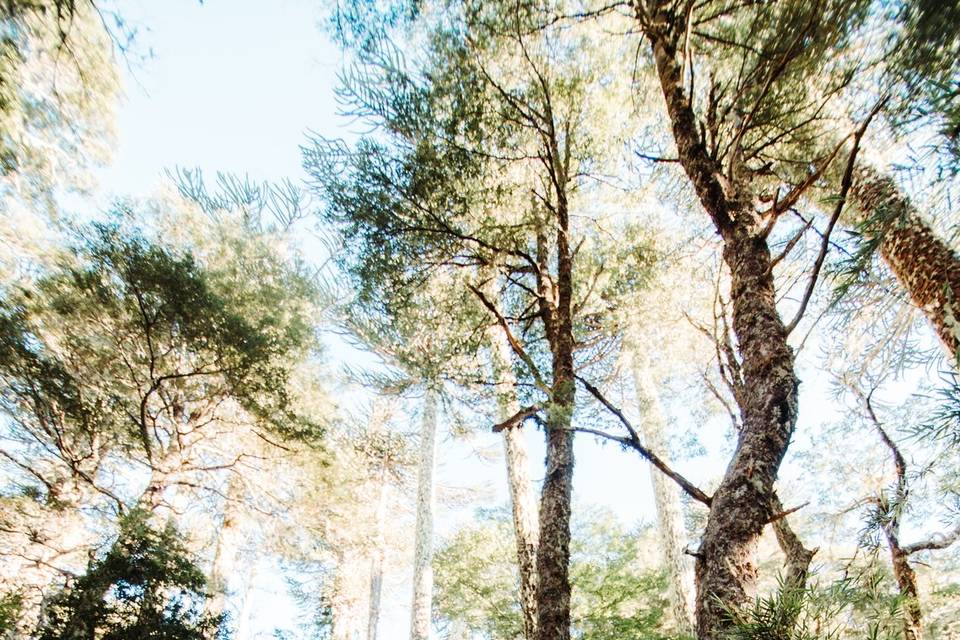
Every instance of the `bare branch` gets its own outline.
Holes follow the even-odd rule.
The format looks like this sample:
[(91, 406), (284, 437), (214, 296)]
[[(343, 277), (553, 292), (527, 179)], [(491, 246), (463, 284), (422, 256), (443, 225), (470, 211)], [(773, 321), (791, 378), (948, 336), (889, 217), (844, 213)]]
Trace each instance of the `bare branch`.
[(824, 234), (819, 253), (815, 262), (808, 285), (801, 301), (800, 306), (794, 318), (785, 329), (787, 336), (796, 328), (803, 316), (817, 282), (829, 248), (830, 235), (838, 220), (843, 209), (852, 181), (854, 167), (861, 139), (873, 118), (886, 102), (888, 98), (884, 97), (878, 102), (855, 134), (853, 144), (842, 180), (840, 193), (833, 213)]
[(694, 499), (708, 506), (711, 504), (711, 498), (687, 479), (672, 469), (657, 455), (645, 447), (641, 442), (635, 429), (620, 410), (607, 400), (599, 389), (578, 375), (576, 379), (605, 407), (618, 418), (628, 432), (629, 437), (622, 438), (606, 436), (600, 432), (595, 434), (615, 440), (626, 446), (631, 447), (663, 473), (673, 480), (689, 495)]
[(493, 426), (492, 431), (498, 433), (504, 430), (516, 427), (526, 420), (538, 414), (543, 409), (538, 405), (531, 405), (533, 406), (524, 407), (517, 411), (516, 413), (505, 420)]
[(487, 310), (494, 315), (498, 323), (503, 330), (512, 349), (528, 368), (538, 387), (545, 393), (550, 394), (550, 390), (544, 381), (536, 365), (530, 356), (528, 355), (514, 335), (504, 317), (497, 308), (484, 294), (480, 289), (473, 285), (467, 284), (468, 289), (475, 294)]

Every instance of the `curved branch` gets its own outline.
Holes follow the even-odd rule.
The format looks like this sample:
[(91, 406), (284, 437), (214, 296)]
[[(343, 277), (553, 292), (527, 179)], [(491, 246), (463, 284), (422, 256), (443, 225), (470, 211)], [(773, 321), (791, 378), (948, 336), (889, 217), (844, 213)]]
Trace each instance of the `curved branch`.
[(642, 444), (635, 429), (620, 410), (607, 400), (599, 389), (577, 374), (576, 379), (605, 407), (618, 418), (628, 432), (629, 437), (617, 437), (603, 432), (579, 428), (577, 430), (614, 440), (637, 451), (641, 456), (674, 481), (689, 495), (694, 499), (710, 507), (712, 499), (700, 489), (680, 474), (672, 469), (657, 455)]

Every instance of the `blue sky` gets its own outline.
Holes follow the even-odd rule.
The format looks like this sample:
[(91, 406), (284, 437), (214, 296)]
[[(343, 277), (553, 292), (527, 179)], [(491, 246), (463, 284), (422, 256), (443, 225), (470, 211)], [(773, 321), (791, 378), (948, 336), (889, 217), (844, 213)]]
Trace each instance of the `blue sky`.
[[(125, 100), (118, 117), (119, 145), (113, 164), (102, 176), (106, 188), (123, 193), (145, 193), (155, 185), (164, 167), (180, 166), (232, 171), (269, 179), (301, 175), (299, 146), (308, 130), (337, 133), (336, 105), (332, 89), (341, 56), (321, 32), (322, 3), (299, 0), (208, 0), (201, 5), (197, 0), (119, 0), (116, 4), (122, 16), (139, 29), (134, 55), (129, 57), (124, 80)], [(142, 62), (135, 54), (153, 54)]]

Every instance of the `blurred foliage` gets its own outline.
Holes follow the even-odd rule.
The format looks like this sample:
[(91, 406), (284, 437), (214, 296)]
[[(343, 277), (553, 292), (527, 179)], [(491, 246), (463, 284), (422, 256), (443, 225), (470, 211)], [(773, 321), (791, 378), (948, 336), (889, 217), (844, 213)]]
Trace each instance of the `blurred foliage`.
[(221, 618), (204, 613), (206, 579), (180, 540), (180, 534), (171, 523), (160, 529), (150, 523), (150, 514), (142, 510), (128, 512), (120, 521), (120, 532), (116, 541), (105, 554), (93, 560), (85, 574), (77, 578), (49, 603), (45, 620), (36, 634), (39, 640), (65, 640), (73, 638), (95, 638), (99, 640), (207, 640), (228, 638)]

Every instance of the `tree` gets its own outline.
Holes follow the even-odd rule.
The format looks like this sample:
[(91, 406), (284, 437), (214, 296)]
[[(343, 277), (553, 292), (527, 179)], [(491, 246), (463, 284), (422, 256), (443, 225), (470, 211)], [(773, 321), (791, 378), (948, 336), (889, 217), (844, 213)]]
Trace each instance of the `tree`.
[[(516, 427), (502, 430), (514, 535), (517, 548), (517, 563), (520, 581), (519, 593), (523, 616), (524, 638), (531, 640), (537, 638), (537, 564), (536, 555), (539, 538), (539, 529), (534, 488), (531, 482), (526, 442), (522, 431)], [(516, 377), (513, 366), (514, 356), (509, 343), (509, 336), (498, 325), (489, 329), (490, 356), (497, 393), (497, 401), (500, 421), (509, 420), (521, 410), (516, 391)]]
[[(792, 436), (798, 409), (794, 355), (787, 339), (800, 320), (823, 261), (819, 258), (795, 319), (784, 323), (777, 307), (777, 290), (768, 238), (780, 216), (795, 204), (841, 150), (818, 148), (811, 124), (820, 120), (819, 106), (846, 85), (843, 28), (861, 16), (866, 3), (828, 3), (782, 2), (774, 5), (713, 3), (644, 2), (631, 7), (651, 51), (654, 74), (663, 98), (679, 163), (722, 242), (723, 259), (730, 275), (730, 301), (737, 354), (727, 365), (735, 377), (732, 391), (742, 418), (737, 447), (719, 487), (710, 500), (710, 514), (696, 559), (698, 637), (712, 639), (721, 637), (727, 624), (723, 608), (745, 605), (757, 573), (751, 556), (765, 524), (782, 519), (773, 490), (777, 473)], [(839, 72), (824, 87), (805, 84), (811, 67), (828, 55)], [(848, 163), (848, 175), (865, 125), (858, 128)], [(694, 77), (707, 71), (708, 81), (695, 86)], [(806, 175), (797, 172), (795, 163), (814, 169)]]
[[(89, 184), (88, 170), (107, 159), (112, 132), (112, 115), (119, 92), (119, 76), (114, 55), (114, 43), (132, 36), (117, 15), (108, 19), (92, 1), (57, 0), (21, 1), (6, 2), (0, 12), (5, 27), (0, 56), (0, 189), (5, 217), (29, 213), (31, 208), (39, 208), (52, 217), (56, 212), (53, 200), (55, 190), (82, 187)], [(106, 26), (113, 21), (117, 26), (117, 33), (110, 33)]]
[[(514, 416), (498, 425), (505, 430), (535, 416), (542, 421), (547, 441), (547, 476), (541, 494), (537, 559), (539, 638), (565, 638), (569, 630), (568, 575), (570, 497), (573, 467), (573, 419), (577, 381), (576, 352), (606, 355), (607, 343), (597, 337), (595, 307), (602, 308), (609, 277), (601, 260), (592, 261), (590, 248), (600, 235), (590, 221), (575, 223), (570, 212), (604, 191), (587, 177), (600, 166), (606, 131), (591, 132), (586, 123), (603, 121), (606, 93), (623, 89), (619, 83), (600, 84), (605, 68), (598, 33), (579, 34), (580, 51), (597, 51), (598, 67), (585, 70), (571, 48), (555, 47), (551, 38), (529, 33), (526, 7), (465, 5), (467, 36), (438, 27), (430, 41), (430, 59), (444, 64), (406, 71), (400, 53), (384, 38), (368, 40), (360, 52), (361, 65), (349, 74), (344, 96), (355, 113), (381, 128), (387, 139), (367, 138), (354, 148), (318, 139), (305, 160), (329, 206), (327, 218), (346, 237), (350, 255), (345, 265), (357, 275), (362, 296), (390, 311), (436, 271), (477, 298), (463, 310), (480, 307), (505, 334), (525, 380), (535, 391)], [(489, 277), (477, 269), (498, 270), (503, 289), (492, 299), (483, 291)]]
[(420, 435), (420, 456), (419, 463), (414, 562), (413, 593), (411, 611), (411, 640), (427, 640), (430, 636), (433, 582), (432, 560), (433, 556), (433, 514), (435, 503), (435, 490), (433, 478), (435, 468), (437, 428), (437, 392), (428, 386), (422, 412), (422, 427)]
[(37, 637), (43, 640), (60, 640), (76, 638), (102, 638), (106, 640), (123, 640), (147, 637), (174, 640), (207, 640), (212, 637), (226, 638), (220, 618), (204, 613), (206, 580), (202, 572), (193, 562), (179, 539), (179, 533), (169, 523), (164, 529), (154, 529), (150, 523), (150, 512), (143, 510), (133, 510), (122, 519), (117, 540), (102, 557), (93, 560), (89, 568), (49, 604), (45, 624), (38, 630)]
[(851, 191), (852, 201), (860, 215), (856, 230), (862, 241), (860, 248), (860, 260), (864, 260), (876, 250), (909, 295), (913, 303), (926, 316), (951, 360), (956, 360), (960, 351), (960, 332), (955, 307), (960, 291), (960, 257), (922, 218), (916, 209), (891, 178), (868, 167), (860, 167)]
[[(94, 506), (120, 515), (135, 506), (156, 512), (166, 505), (172, 489), (215, 492), (220, 474), (243, 461), (247, 453), (226, 446), (240, 430), (267, 439), (277, 436), (317, 441), (319, 425), (298, 415), (289, 381), (292, 370), (311, 348), (313, 334), (308, 315), (312, 296), (310, 283), (280, 262), (267, 244), (221, 235), (222, 242), (202, 265), (190, 254), (132, 231), (122, 220), (86, 226), (72, 248), (30, 286), (9, 292), (3, 302), (0, 371), (4, 379), (3, 411), (10, 418), (3, 449), (5, 461), (20, 480), (24, 497), (6, 503), (5, 514), (14, 517), (27, 506), (47, 520), (53, 537), (34, 544), (31, 530), (38, 519), (10, 520), (22, 524), (9, 533), (10, 551), (41, 561), (64, 551), (81, 551), (93, 541), (73, 539), (86, 528), (75, 515)], [(71, 555), (49, 564), (55, 571), (71, 570)], [(43, 575), (40, 588), (56, 576)], [(254, 311), (265, 301), (271, 308)]]

